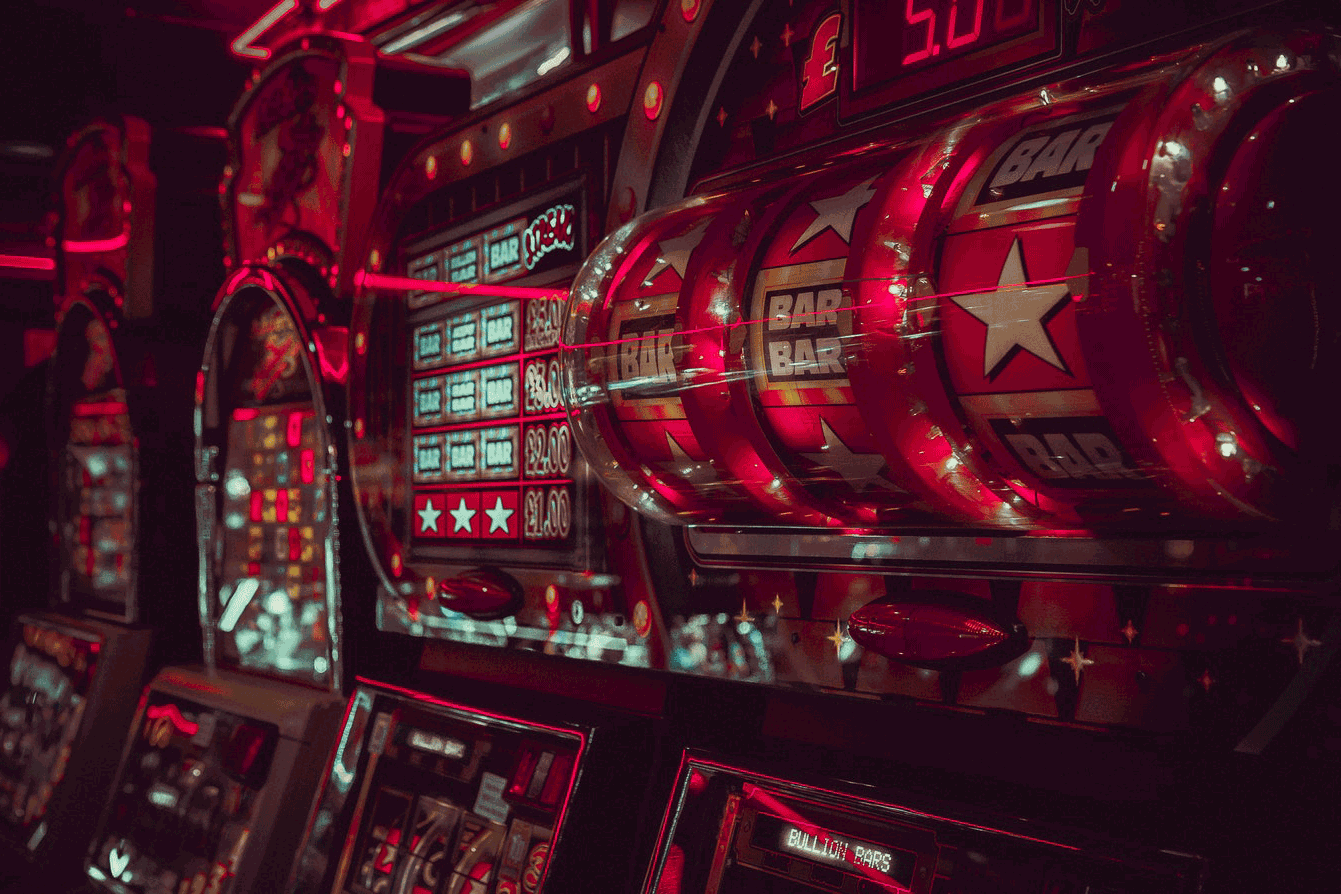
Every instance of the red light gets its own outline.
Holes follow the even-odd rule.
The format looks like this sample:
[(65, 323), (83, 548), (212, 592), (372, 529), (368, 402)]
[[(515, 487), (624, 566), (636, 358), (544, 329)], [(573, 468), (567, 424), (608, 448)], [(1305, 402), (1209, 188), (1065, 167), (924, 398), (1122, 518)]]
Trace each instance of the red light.
[(687, 22), (693, 22), (697, 16), (701, 8), (701, 0), (680, 0), (681, 12), (683, 19)]
[(250, 495), (250, 517), (252, 522), (259, 522), (262, 520), (263, 500), (263, 493), (258, 490), (253, 490)]
[(67, 252), (73, 254), (107, 252), (114, 251), (125, 247), (129, 240), (129, 229), (127, 228), (118, 236), (106, 239), (96, 240), (62, 240), (62, 248)]
[(166, 717), (181, 734), (188, 736), (194, 736), (199, 728), (198, 723), (191, 722), (186, 720), (176, 705), (169, 704), (148, 707), (146, 714), (151, 720), (155, 720)]
[(259, 417), (260, 411), (255, 408), (238, 408), (233, 411), (233, 419), (240, 422), (253, 420)]
[(367, 288), (394, 291), (421, 291), (442, 293), (447, 296), (458, 295), (484, 294), (493, 297), (535, 299), (562, 302), (567, 300), (568, 294), (564, 289), (488, 285), (469, 283), (454, 283), (414, 279), (410, 277), (374, 273), (364, 271), (363, 280)]
[(510, 123), (505, 122), (501, 124), (498, 135), (498, 144), (501, 149), (505, 150), (510, 147), (512, 139), (512, 131)]
[(643, 111), (649, 121), (654, 121), (658, 118), (662, 108), (664, 97), (664, 89), (658, 81), (652, 81), (646, 87), (643, 98)]
[(288, 552), (290, 561), (297, 561), (301, 559), (302, 551), (302, 540), (300, 528), (294, 526), (288, 528)]
[(309, 448), (302, 451), (300, 455), (300, 475), (301, 479), (304, 484), (309, 484), (313, 482), (315, 475), (315, 454), (314, 450)]
[(593, 82), (588, 88), (586, 95), (586, 105), (590, 113), (594, 113), (598, 111), (601, 105), (602, 97), (602, 93), (599, 85)]
[(289, 447), (298, 447), (302, 440), (302, 425), (304, 413), (301, 411), (295, 411), (288, 414), (286, 432), (287, 442)]
[(55, 271), (54, 259), (42, 257), (34, 257), (0, 254), (0, 267), (11, 269), (49, 271)]
[(468, 167), (472, 164), (474, 155), (473, 144), (468, 140), (464, 140), (461, 145), (459, 154), (460, 160), (462, 165)]
[(281, 523), (288, 523), (288, 490), (284, 488), (277, 489), (275, 502), (276, 508), (276, 522)]

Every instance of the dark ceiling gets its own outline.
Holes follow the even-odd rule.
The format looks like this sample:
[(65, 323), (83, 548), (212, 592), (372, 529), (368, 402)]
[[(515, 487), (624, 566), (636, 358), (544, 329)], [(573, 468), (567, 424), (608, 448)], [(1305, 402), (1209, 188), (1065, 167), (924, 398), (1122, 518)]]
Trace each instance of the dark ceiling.
[(19, 1), (8, 7), (0, 34), (0, 92), (5, 107), (0, 122), (0, 141), (37, 141), (57, 148), (67, 134), (94, 115), (112, 111), (138, 115), (159, 126), (222, 125), (250, 68), (229, 53), (228, 43), (273, 4), (273, 0), (133, 0), (128, 4), (90, 0)]

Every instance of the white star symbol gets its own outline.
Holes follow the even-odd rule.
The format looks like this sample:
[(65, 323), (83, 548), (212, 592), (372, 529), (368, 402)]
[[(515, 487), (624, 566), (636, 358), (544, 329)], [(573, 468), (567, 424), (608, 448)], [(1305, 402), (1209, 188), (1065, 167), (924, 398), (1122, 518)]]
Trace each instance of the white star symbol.
[(514, 510), (504, 508), (500, 497), (497, 497), (494, 508), (485, 510), (485, 514), (489, 517), (490, 522), (489, 529), (489, 534), (498, 531), (508, 532), (508, 522)]
[(417, 511), (421, 521), (421, 532), (426, 533), (430, 532), (439, 533), (438, 526), (438, 519), (442, 513), (441, 510), (434, 508), (431, 497), (425, 501), (424, 507)]
[(471, 529), (472, 520), (477, 511), (468, 507), (464, 498), (460, 498), (458, 507), (449, 511), (454, 520), (453, 533), (464, 531), (469, 532)]
[(861, 491), (877, 478), (877, 474), (886, 463), (884, 457), (879, 454), (854, 453), (837, 435), (822, 416), (820, 420), (825, 442), (819, 453), (804, 453), (800, 455), (819, 465), (836, 471), (855, 491)]
[(653, 279), (666, 269), (671, 268), (683, 279), (690, 254), (698, 246), (709, 221), (704, 220), (680, 236), (658, 242), (658, 256), (656, 262), (644, 279), (644, 284), (650, 284)]
[(874, 196), (875, 192), (872, 186), (875, 178), (871, 178), (853, 187), (842, 195), (810, 202), (810, 206), (818, 215), (796, 241), (790, 251), (794, 253), (801, 246), (827, 229), (832, 229), (845, 242), (850, 243), (856, 212)]
[(698, 486), (716, 483), (718, 479), (715, 471), (709, 463), (694, 460), (670, 434), (666, 431), (665, 436), (674, 463), (673, 472), (693, 485)]
[(1065, 282), (1034, 286), (1028, 285), (1022, 254), (1021, 243), (1017, 237), (1008, 251), (995, 291), (949, 296), (952, 301), (987, 326), (984, 354), (983, 375), (990, 379), (995, 377), (1015, 354), (1017, 348), (1023, 349), (1070, 376), (1070, 371), (1058, 354), (1044, 325), (1071, 295)]

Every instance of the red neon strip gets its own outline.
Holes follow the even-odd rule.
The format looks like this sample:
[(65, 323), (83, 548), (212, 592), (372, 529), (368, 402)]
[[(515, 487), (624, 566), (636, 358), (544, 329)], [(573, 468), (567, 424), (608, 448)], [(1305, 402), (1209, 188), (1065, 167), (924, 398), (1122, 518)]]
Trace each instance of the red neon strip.
[(0, 254), (0, 268), (28, 270), (55, 271), (55, 261), (51, 258)]
[(179, 732), (187, 736), (194, 736), (199, 728), (199, 724), (186, 720), (176, 705), (170, 704), (149, 707), (146, 712), (150, 719), (168, 718)]
[(279, 488), (276, 493), (276, 522), (283, 524), (288, 523), (288, 511), (289, 507), (288, 492), (287, 488)]
[(127, 404), (122, 401), (103, 401), (101, 402), (80, 402), (73, 405), (72, 410), (73, 415), (81, 417), (96, 416), (115, 416), (127, 414)]
[(250, 495), (250, 515), (251, 521), (256, 522), (262, 521), (263, 502), (263, 492), (259, 490), (253, 490)]
[(130, 234), (128, 227), (118, 236), (106, 239), (96, 240), (62, 240), (62, 247), (67, 252), (76, 254), (114, 251), (125, 247), (128, 243)]
[(265, 60), (270, 58), (271, 53), (268, 48), (252, 46), (253, 42), (280, 21), (284, 17), (298, 8), (298, 0), (281, 0), (277, 4), (260, 17), (255, 23), (239, 35), (231, 44), (232, 53), (241, 57)]
[(232, 413), (234, 421), (248, 421), (253, 420), (259, 417), (260, 411), (255, 408), (236, 408)]
[(300, 473), (301, 479), (304, 484), (309, 484), (313, 482), (315, 475), (315, 451), (310, 448), (302, 450), (300, 457)]
[(297, 527), (293, 526), (288, 528), (287, 536), (288, 538), (288, 552), (290, 561), (297, 561), (301, 560), (302, 544), (301, 530)]
[(304, 413), (301, 411), (292, 411), (288, 416), (286, 428), (286, 438), (289, 447), (298, 447), (301, 442), (302, 436), (302, 425)]
[(471, 295), (478, 294), (508, 298), (528, 298), (541, 300), (566, 301), (569, 293), (566, 289), (487, 285), (472, 283), (452, 283), (417, 279), (405, 276), (394, 276), (361, 271), (356, 276), (356, 284), (362, 284), (368, 288), (396, 291), (419, 291), (441, 293), (447, 295)]

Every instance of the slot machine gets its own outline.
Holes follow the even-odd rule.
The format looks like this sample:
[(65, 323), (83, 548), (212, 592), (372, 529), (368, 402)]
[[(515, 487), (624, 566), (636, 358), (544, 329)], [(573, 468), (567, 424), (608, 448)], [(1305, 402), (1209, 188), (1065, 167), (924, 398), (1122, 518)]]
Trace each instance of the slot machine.
[[(88, 803), (101, 803), (111, 788), (117, 753), (131, 722), (137, 692), (154, 666), (192, 654), (191, 613), (175, 596), (196, 574), (190, 541), (180, 533), (190, 520), (189, 381), (205, 297), (175, 273), (181, 261), (208, 272), (210, 255), (217, 243), (217, 219), (162, 199), (159, 188), (183, 189), (199, 171), (173, 161), (182, 151), (204, 160), (221, 153), (221, 142), (206, 132), (152, 131), (143, 120), (126, 117), (96, 121), (70, 136), (56, 172), (57, 329), (48, 375), (44, 426), (49, 452), (49, 544), (53, 572), (45, 610), (24, 612), (14, 621), (8, 640), (7, 678), (0, 699), (0, 831), (7, 853), (6, 873), (16, 876), (43, 865), (54, 856), (81, 852), (93, 830)], [(41, 549), (39, 534), (28, 545)]]
[[(1338, 331), (1325, 264), (1338, 188), (1321, 135), (1341, 105), (1334, 9), (1312, 3), (847, 2), (669, 5), (636, 86), (641, 108), (626, 131), (612, 188), (636, 213), (595, 249), (572, 285), (561, 336), (562, 392), (573, 442), (596, 477), (632, 510), (648, 566), (648, 600), (668, 636), (663, 668), (684, 674), (666, 712), (685, 743), (642, 892), (1304, 891), (1335, 875), (1336, 861), (1317, 825), (1337, 796), (1335, 420), (1307, 404), (1330, 377)], [(761, 683), (743, 695), (726, 678)]]
[[(648, 783), (664, 758), (659, 743), (664, 683), (639, 673), (661, 661), (649, 606), (626, 604), (616, 587), (621, 575), (638, 574), (639, 552), (619, 549), (616, 538), (636, 536), (624, 504), (606, 498), (574, 446), (560, 390), (560, 321), (568, 285), (604, 228), (613, 158), (638, 103), (632, 89), (650, 38), (650, 7), (581, 24), (590, 10), (579, 4), (518, 4), (496, 20), (464, 23), (436, 58), (471, 70), (474, 111), (407, 155), (384, 192), (361, 260), (350, 339), (349, 440), (356, 509), (379, 579), (376, 623), (384, 648), (407, 648), (418, 662), (399, 678), (361, 670), (291, 888), (303, 892), (404, 891), (507, 894), (622, 889), (642, 870), (633, 829), (652, 835), (654, 819), (643, 810)], [(502, 35), (522, 35), (506, 52), (532, 68), (523, 87), (507, 60), (484, 59), (485, 49), (505, 46)], [(632, 675), (566, 661), (571, 654), (601, 656)], [(393, 47), (406, 26), (392, 21), (373, 40)], [(436, 27), (430, 18), (413, 22), (427, 34)]]
[(142, 695), (115, 789), (88, 853), (86, 875), (99, 888), (122, 892), (266, 890), (285, 878), (347, 696), (352, 651), (367, 622), (358, 616), (363, 581), (350, 525), (343, 449), (350, 245), (362, 239), (385, 157), (464, 99), (463, 80), (451, 73), (386, 68), (358, 37), (316, 34), (295, 38), (249, 84), (229, 121), (231, 155), (221, 188), (229, 271), (213, 304), (213, 318), (194, 372), (194, 502), (198, 577), (192, 589), (204, 664), (171, 666), (160, 671)]

